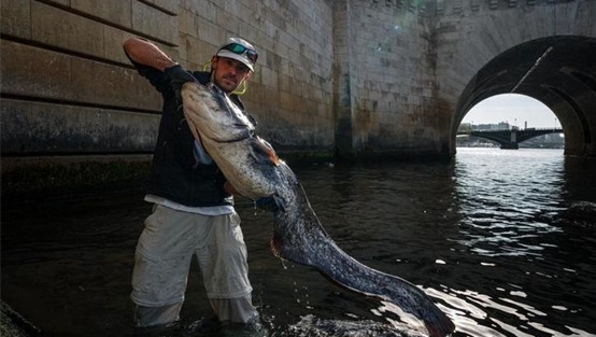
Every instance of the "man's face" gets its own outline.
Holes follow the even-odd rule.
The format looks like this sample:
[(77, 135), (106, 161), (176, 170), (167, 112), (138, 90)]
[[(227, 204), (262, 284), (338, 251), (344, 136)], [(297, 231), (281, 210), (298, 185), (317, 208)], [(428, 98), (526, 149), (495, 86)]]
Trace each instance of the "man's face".
[(211, 60), (212, 72), (212, 81), (225, 92), (229, 93), (234, 91), (241, 83), (249, 78), (251, 74), (250, 69), (240, 62), (236, 60), (224, 57), (216, 57)]

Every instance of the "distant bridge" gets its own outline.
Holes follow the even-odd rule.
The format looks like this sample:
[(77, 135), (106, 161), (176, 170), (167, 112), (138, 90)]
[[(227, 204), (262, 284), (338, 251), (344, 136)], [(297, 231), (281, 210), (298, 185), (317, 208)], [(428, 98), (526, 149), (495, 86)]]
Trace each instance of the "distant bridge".
[(463, 135), (478, 137), (494, 141), (499, 143), (501, 149), (519, 149), (519, 143), (541, 135), (555, 133), (563, 133), (563, 130), (559, 128), (527, 128), (525, 129), (495, 130), (467, 130), (458, 131), (458, 136), (465, 136)]

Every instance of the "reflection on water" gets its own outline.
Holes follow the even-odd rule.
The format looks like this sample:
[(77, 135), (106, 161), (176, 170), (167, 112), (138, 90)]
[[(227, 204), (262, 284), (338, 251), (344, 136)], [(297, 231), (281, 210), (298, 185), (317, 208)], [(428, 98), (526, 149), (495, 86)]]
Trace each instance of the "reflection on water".
[[(595, 316), (596, 230), (563, 219), (561, 215), (573, 201), (596, 201), (596, 161), (565, 158), (559, 150), (510, 150), (461, 148), (452, 163), (398, 163), (334, 168), (322, 167), (302, 168), (297, 170), (314, 209), (328, 232), (343, 250), (368, 266), (405, 278), (424, 289), (458, 326), (454, 336), (596, 336)], [(151, 206), (141, 201), (141, 192), (134, 193), (59, 200), (2, 210), (2, 299), (52, 336), (125, 336), (130, 334), (129, 282), (135, 243)], [(416, 336), (416, 332), (403, 330), (402, 317), (393, 306), (341, 289), (310, 268), (282, 262), (271, 254), (268, 241), (271, 231), (271, 217), (256, 210), (247, 200), (238, 200), (238, 206), (249, 251), (250, 275), (254, 289), (253, 296), (273, 336)], [(211, 313), (200, 283), (200, 272), (193, 264), (183, 314), (185, 323)]]
[(543, 243), (541, 239), (553, 232), (559, 232), (563, 229), (540, 220), (540, 215), (553, 215), (562, 210), (564, 206), (562, 191), (564, 157), (557, 151), (499, 151), (488, 157), (484, 151), (470, 151), (466, 152), (467, 160), (457, 160), (455, 171), (456, 184), (455, 189), (461, 211), (465, 216), (460, 223), (460, 230), (464, 237), (457, 242), (470, 248), (471, 252), (487, 256), (518, 255), (523, 256), (540, 254)]

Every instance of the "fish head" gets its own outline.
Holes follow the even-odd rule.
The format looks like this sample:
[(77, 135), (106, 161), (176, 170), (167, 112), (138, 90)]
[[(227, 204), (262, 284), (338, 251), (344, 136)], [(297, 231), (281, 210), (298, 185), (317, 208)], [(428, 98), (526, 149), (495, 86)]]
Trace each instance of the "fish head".
[(182, 85), (181, 95), (183, 103), (184, 115), (195, 138), (202, 140), (210, 139), (216, 142), (233, 142), (251, 136), (254, 132), (254, 126), (247, 117), (230, 99), (227, 94), (216, 86), (211, 84), (205, 86), (194, 82), (189, 82)]

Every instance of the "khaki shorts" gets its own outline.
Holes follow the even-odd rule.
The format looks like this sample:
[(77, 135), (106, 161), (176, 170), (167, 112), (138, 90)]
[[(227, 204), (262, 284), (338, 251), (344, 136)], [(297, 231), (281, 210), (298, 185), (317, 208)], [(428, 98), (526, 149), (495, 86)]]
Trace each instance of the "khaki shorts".
[(247, 252), (240, 226), (240, 218), (236, 212), (218, 216), (210, 216), (174, 210), (157, 204), (153, 212), (145, 221), (145, 227), (138, 241), (135, 257), (135, 265), (133, 273), (131, 299), (138, 305), (150, 307), (164, 306), (183, 302), (192, 255), (196, 255), (203, 276), (204, 286), (210, 299), (228, 299), (248, 296), (252, 291), (248, 276)]

